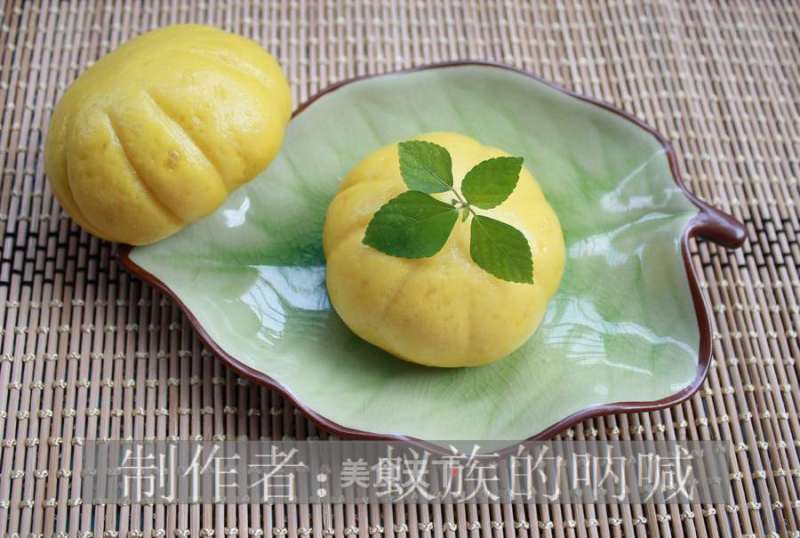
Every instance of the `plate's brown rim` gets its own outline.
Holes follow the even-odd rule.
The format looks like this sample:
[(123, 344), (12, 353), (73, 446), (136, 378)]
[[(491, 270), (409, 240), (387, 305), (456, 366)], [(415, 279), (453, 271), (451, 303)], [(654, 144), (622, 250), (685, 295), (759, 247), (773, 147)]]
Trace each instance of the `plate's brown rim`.
[[(393, 72), (359, 76), (336, 83), (319, 92), (300, 105), (293, 114), (293, 119), (320, 98), (348, 84), (368, 79), (443, 68), (477, 66), (507, 70), (533, 79), (564, 94), (607, 110), (633, 123), (653, 136), (662, 146), (667, 157), (674, 181), (684, 194), (699, 210), (682, 231), (681, 251), (697, 318), (700, 338), (698, 364), (695, 378), (689, 385), (669, 396), (658, 400), (618, 402), (588, 407), (566, 417), (527, 439), (531, 441), (547, 439), (584, 420), (601, 415), (656, 411), (682, 402), (687, 399), (700, 387), (707, 373), (711, 356), (711, 327), (708, 304), (701, 292), (696, 271), (691, 262), (688, 239), (699, 236), (730, 248), (739, 248), (747, 238), (744, 225), (725, 213), (700, 200), (686, 188), (680, 173), (675, 153), (670, 143), (656, 131), (625, 111), (598, 100), (577, 94), (522, 70), (493, 62), (461, 61), (432, 64)], [(133, 246), (120, 244), (119, 255), (122, 264), (133, 274), (159, 289), (173, 300), (186, 315), (201, 339), (217, 356), (237, 370), (286, 397), (318, 426), (341, 437), (351, 439), (378, 440), (408, 443), (435, 450), (442, 448), (425, 441), (400, 434), (384, 434), (362, 431), (343, 426), (323, 416), (307, 406), (290, 391), (268, 375), (244, 364), (221, 348), (205, 330), (190, 308), (160, 279), (136, 264), (129, 256)]]

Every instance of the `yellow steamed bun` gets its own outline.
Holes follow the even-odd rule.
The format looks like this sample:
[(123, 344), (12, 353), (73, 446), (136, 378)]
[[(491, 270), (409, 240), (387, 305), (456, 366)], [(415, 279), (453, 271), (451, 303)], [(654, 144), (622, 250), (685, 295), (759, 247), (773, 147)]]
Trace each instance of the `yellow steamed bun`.
[(231, 191), (251, 179), (273, 159), (280, 147), (291, 110), (290, 89), (276, 60), (251, 40), (203, 25), (175, 25), (152, 31), (127, 42), (89, 68), (69, 87), (53, 113), (46, 145), (46, 170), (54, 193), (71, 216), (87, 230), (105, 239), (138, 245), (157, 241), (215, 210)]
[[(558, 287), (564, 267), (565, 249), (559, 221), (530, 172), (523, 167), (516, 188), (506, 201), (489, 211), (475, 210), (516, 227), (526, 236), (531, 247), (534, 264), (534, 284), (513, 283), (496, 278), (475, 264), (470, 257), (470, 223), (459, 220), (443, 249), (430, 258), (409, 259), (390, 256), (362, 243), (368, 223), (376, 211), (389, 200), (408, 189), (401, 177), (398, 159), (398, 144), (393, 144), (375, 151), (354, 167), (343, 181), (328, 210), (324, 227), (324, 249), (327, 262), (327, 285), (332, 305), (347, 325), (360, 337), (403, 359), (426, 365), (444, 367), (476, 366), (492, 362), (511, 353), (529, 338), (542, 320), (548, 301)], [(482, 145), (474, 139), (454, 133), (434, 133), (417, 137), (446, 147), (452, 156), (454, 185), (460, 191), (461, 180), (466, 172), (481, 161), (507, 154), (501, 150)], [(452, 198), (451, 192), (433, 195), (446, 203)]]

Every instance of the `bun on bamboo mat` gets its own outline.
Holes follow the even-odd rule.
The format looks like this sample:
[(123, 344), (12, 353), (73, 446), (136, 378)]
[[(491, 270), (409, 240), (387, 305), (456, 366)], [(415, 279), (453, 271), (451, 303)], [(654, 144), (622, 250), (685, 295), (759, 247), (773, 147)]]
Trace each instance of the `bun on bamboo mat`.
[[(469, 0), (352, 2), (347, 0), (282, 2), (230, 0), (223, 2), (48, 3), (7, 1), (0, 9), (0, 224), (4, 231), (0, 267), (0, 536), (426, 536), (797, 536), (800, 525), (800, 437), (797, 328), (800, 315), (797, 243), (800, 157), (800, 53), (796, 44), (800, 13), (790, 2), (569, 2), (558, 4)], [(712, 359), (707, 380), (692, 398), (666, 410), (589, 419), (560, 434), (562, 439), (726, 439), (732, 444), (731, 502), (717, 505), (538, 505), (296, 504), (127, 506), (83, 504), (78, 477), (85, 440), (113, 438), (328, 438), (281, 396), (239, 376), (204, 348), (185, 316), (170, 299), (120, 268), (116, 245), (92, 237), (71, 221), (50, 192), (44, 173), (44, 132), (59, 96), (84, 69), (123, 42), (147, 30), (182, 21), (208, 24), (251, 38), (273, 54), (287, 75), (294, 104), (341, 80), (439, 62), (468, 59), (500, 62), (618, 106), (670, 138), (686, 185), (696, 196), (732, 214), (747, 226), (748, 243), (735, 253), (702, 241), (689, 243), (690, 258), (713, 309)]]

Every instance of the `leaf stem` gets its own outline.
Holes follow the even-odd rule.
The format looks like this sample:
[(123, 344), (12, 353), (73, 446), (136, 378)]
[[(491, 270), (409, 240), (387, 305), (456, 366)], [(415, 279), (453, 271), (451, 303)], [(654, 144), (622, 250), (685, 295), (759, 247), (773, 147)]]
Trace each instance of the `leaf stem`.
[[(453, 203), (454, 207), (462, 209), (466, 209), (468, 212), (474, 216), (476, 216), (475, 212), (472, 208), (471, 204), (468, 203), (454, 187), (451, 187), (450, 190), (456, 198), (455, 203)], [(466, 218), (463, 219), (466, 220)]]

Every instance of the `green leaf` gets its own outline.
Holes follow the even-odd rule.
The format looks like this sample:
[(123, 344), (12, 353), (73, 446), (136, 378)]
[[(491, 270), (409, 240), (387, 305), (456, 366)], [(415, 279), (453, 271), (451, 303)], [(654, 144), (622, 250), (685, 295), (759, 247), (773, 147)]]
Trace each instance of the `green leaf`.
[(483, 209), (490, 209), (502, 203), (513, 191), (517, 184), (523, 161), (522, 157), (499, 157), (483, 161), (472, 168), (465, 176), (461, 186), (462, 193), (469, 203)]
[(435, 199), (427, 194), (417, 191), (408, 191), (399, 195), (382, 206), (374, 215), (367, 228), (363, 243), (389, 255), (407, 258), (422, 258), (432, 256), (438, 252), (446, 242), (458, 217), (458, 210), (454, 207)]
[(399, 158), (401, 174), (409, 189), (427, 193), (445, 192), (451, 189), (453, 184), (451, 155), (445, 148), (433, 143), (413, 140), (399, 143)]
[(471, 222), (470, 254), (474, 262), (489, 273), (503, 280), (522, 283), (533, 283), (533, 266), (531, 250), (527, 240), (521, 232), (512, 226), (486, 216), (476, 215)]

